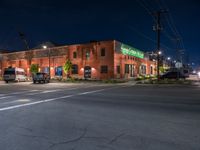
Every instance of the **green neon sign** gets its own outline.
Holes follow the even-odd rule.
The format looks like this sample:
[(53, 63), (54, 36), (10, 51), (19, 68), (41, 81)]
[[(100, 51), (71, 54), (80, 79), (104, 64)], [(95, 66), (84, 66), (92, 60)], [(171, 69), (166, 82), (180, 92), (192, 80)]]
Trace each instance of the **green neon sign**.
[(123, 55), (127, 55), (134, 56), (140, 58), (144, 58), (144, 52), (141, 51), (137, 49), (124, 44), (122, 44), (121, 47), (121, 51)]

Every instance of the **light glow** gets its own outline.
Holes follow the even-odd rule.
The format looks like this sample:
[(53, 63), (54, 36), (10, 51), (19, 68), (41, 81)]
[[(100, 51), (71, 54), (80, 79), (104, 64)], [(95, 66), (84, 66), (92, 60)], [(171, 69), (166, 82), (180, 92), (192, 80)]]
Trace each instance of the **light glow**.
[(200, 79), (200, 72), (198, 72), (198, 76)]
[(41, 46), (45, 49), (48, 47), (45, 45)]

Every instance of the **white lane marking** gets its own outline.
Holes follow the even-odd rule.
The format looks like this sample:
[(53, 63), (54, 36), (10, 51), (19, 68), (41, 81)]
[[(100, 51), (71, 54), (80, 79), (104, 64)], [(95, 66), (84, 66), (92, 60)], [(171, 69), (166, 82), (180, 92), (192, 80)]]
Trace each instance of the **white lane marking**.
[(19, 92), (9, 93), (11, 94), (18, 95), (16, 94), (21, 94), (25, 93), (34, 92), (41, 91), (39, 90), (28, 90), (30, 91), (25, 91)]
[(28, 95), (33, 95), (45, 93), (50, 93), (59, 91), (61, 90), (45, 90), (47, 91), (43, 91), (35, 93), (25, 94)]
[(34, 105), (42, 103), (44, 103), (57, 100), (60, 99), (71, 97), (76, 95), (69, 95), (67, 96), (66, 96), (55, 98), (43, 100), (35, 102), (34, 102), (23, 104), (11, 106), (2, 108), (0, 108), (0, 111), (9, 110), (13, 109), (27, 106)]
[(3, 99), (9, 98), (14, 96), (6, 96), (4, 97), (0, 97), (0, 100)]
[(104, 91), (106, 89), (100, 89), (102, 90), (97, 90), (93, 91), (85, 92), (77, 94), (78, 95), (84, 95), (94, 93)]
[(62, 91), (67, 91), (77, 89), (79, 88), (72, 88), (70, 89), (66, 89), (52, 90), (42, 91), (40, 92), (27, 94), (25, 95), (30, 95), (28, 96), (33, 95), (42, 94), (55, 92)]
[(42, 93), (48, 93), (60, 91), (61, 90), (47, 90), (45, 91), (40, 92)]
[(0, 107), (0, 111), (11, 110), (17, 108), (28, 106), (34, 105), (42, 103), (44, 103), (57, 100), (71, 97), (81, 95), (89, 94), (99, 92), (104, 90), (106, 89), (100, 89), (102, 90), (97, 90), (93, 91), (85, 92), (77, 94), (64, 96), (56, 98), (47, 99), (34, 102), (28, 103), (17, 105), (7, 107), (1, 108)]

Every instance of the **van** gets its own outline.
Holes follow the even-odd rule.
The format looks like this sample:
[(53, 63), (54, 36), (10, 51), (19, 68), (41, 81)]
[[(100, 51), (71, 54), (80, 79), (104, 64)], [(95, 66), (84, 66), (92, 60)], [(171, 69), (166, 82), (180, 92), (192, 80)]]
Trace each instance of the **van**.
[(22, 81), (26, 81), (26, 78), (24, 69), (15, 67), (16, 68), (6, 68), (4, 71), (4, 73), (3, 78), (6, 83), (8, 83), (10, 81), (19, 81), (17, 82)]

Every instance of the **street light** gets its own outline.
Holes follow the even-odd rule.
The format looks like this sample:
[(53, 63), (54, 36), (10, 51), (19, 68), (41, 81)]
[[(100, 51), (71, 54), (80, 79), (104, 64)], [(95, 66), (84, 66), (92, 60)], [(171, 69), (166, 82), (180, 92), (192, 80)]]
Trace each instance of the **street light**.
[[(49, 77), (51, 80), (51, 75), (50, 62), (50, 48), (48, 48), (48, 53), (49, 65)], [(45, 45), (41, 46), (44, 48), (42, 49), (47, 49), (47, 46)]]
[(45, 45), (41, 46), (45, 49), (47, 49), (47, 46)]
[(171, 60), (170, 56), (169, 58), (168, 56), (167, 60)]

